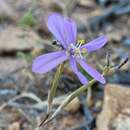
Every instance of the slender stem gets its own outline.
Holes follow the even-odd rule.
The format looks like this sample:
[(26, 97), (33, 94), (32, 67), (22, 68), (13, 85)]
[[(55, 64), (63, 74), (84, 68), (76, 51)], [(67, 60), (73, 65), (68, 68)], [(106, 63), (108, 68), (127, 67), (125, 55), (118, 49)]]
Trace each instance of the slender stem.
[(64, 68), (64, 64), (60, 64), (58, 67), (54, 77), (54, 80), (52, 80), (50, 92), (49, 90), (48, 95), (48, 100), (47, 113), (45, 117), (40, 123), (36, 129), (36, 130), (40, 130), (38, 129), (43, 125), (46, 120), (48, 120), (50, 114), (51, 106), (52, 108), (53, 99), (55, 96), (58, 85), (59, 80)]
[(51, 88), (48, 94), (48, 106), (47, 113), (49, 113), (52, 106), (54, 96), (55, 96), (58, 84), (59, 80), (64, 68), (64, 64), (63, 64), (59, 65), (59, 66), (54, 77), (54, 79), (51, 84)]
[[(76, 97), (81, 96), (79, 95), (88, 90), (88, 88), (92, 89), (91, 88), (96, 81), (95, 79), (91, 79), (93, 80), (89, 81), (89, 83), (85, 85), (82, 86), (70, 94), (63, 102), (52, 115), (49, 119), (48, 119), (42, 124), (45, 125), (46, 124), (55, 118), (58, 114), (61, 109), (62, 109), (70, 102)], [(102, 74), (103, 76), (107, 75), (107, 74), (110, 70), (110, 68), (109, 67), (105, 67)]]
[(97, 81), (94, 79), (90, 81), (89, 84), (81, 86), (81, 87), (70, 94), (63, 102), (58, 108), (52, 116), (42, 124), (44, 125), (49, 122), (53, 119), (56, 117), (54, 116), (58, 116), (57, 115), (62, 108), (63, 108), (71, 101), (76, 97), (77, 97), (81, 94), (89, 88), (87, 87), (90, 87)]

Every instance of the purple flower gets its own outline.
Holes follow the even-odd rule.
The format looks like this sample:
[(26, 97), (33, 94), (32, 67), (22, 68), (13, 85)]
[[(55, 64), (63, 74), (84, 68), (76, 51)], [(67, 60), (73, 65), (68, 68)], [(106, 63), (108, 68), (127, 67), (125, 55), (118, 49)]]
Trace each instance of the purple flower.
[(33, 72), (42, 74), (47, 72), (51, 70), (66, 60), (69, 60), (71, 68), (73, 71), (78, 77), (82, 84), (87, 84), (88, 82), (87, 78), (80, 72), (77, 66), (77, 63), (88, 73), (95, 79), (100, 82), (104, 84), (105, 82), (105, 80), (103, 76), (98, 72), (86, 63), (85, 59), (82, 54), (85, 52), (88, 53), (99, 49), (105, 45), (107, 41), (107, 39), (105, 36), (101, 36), (94, 40), (86, 44), (82, 45), (79, 43), (77, 43), (77, 28), (75, 22), (68, 18), (65, 18), (60, 15), (60, 14), (55, 13), (50, 16), (49, 16), (48, 20), (47, 25), (50, 31), (55, 37), (59, 42), (63, 49), (59, 51), (54, 52), (42, 55), (38, 57), (33, 61), (32, 70)]

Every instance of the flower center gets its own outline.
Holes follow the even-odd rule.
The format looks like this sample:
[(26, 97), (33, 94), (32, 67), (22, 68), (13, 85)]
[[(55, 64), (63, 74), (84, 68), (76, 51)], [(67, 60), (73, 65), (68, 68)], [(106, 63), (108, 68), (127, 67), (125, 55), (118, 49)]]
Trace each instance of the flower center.
[(82, 58), (84, 58), (83, 54), (87, 52), (85, 48), (82, 48), (81, 50), (81, 45), (84, 44), (83, 40), (79, 42), (79, 39), (76, 44), (71, 43), (69, 47), (68, 48), (67, 53), (70, 57), (70, 55), (76, 58), (84, 59)]

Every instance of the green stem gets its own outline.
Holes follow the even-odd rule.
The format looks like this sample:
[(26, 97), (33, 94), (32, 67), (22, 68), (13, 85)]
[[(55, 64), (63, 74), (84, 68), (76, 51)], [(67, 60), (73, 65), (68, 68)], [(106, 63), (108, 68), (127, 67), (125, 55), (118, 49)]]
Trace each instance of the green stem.
[[(87, 91), (87, 89), (93, 86), (93, 85), (96, 81), (97, 80), (93, 79), (90, 81), (89, 82), (87, 85), (84, 85), (79, 88), (70, 94), (63, 102), (57, 109), (54, 113), (55, 114), (51, 114), (53, 115), (43, 123), (43, 125), (47, 124), (49, 122), (54, 119), (62, 108), (63, 108), (76, 97), (80, 96), (80, 94), (81, 94), (86, 91)], [(107, 75), (110, 70), (110, 67), (105, 67), (102, 74), (103, 76)]]
[(47, 113), (49, 113), (52, 106), (53, 100), (53, 99), (55, 96), (58, 84), (59, 80), (64, 68), (64, 64), (63, 64), (59, 65), (59, 66), (54, 77), (54, 79), (51, 84), (51, 88), (48, 94), (48, 106)]
[(56, 117), (54, 116), (58, 116), (57, 115), (62, 108), (63, 108), (76, 97), (83, 93), (84, 92), (89, 88), (87, 87), (90, 87), (97, 81), (94, 79), (90, 81), (89, 84), (81, 86), (81, 87), (70, 94), (63, 102), (58, 108), (55, 112), (49, 119), (44, 122), (44, 125), (49, 122), (54, 118)]

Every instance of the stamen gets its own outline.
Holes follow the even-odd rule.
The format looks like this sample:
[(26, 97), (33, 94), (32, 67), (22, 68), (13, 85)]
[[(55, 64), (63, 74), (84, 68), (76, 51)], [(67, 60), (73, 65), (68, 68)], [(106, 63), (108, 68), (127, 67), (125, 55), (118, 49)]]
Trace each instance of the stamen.
[(77, 42), (76, 47), (78, 48), (82, 47), (80, 46), (85, 43), (85, 40), (81, 39), (80, 38)]
[(82, 44), (80, 43), (79, 43), (75, 45), (77, 46), (75, 47), (80, 48)]
[(82, 50), (80, 49), (83, 42), (79, 42), (81, 43), (77, 43), (76, 45), (72, 43), (69, 45), (68, 50), (66, 53), (67, 53), (67, 56), (71, 56), (70, 55), (74, 57), (76, 57), (82, 59), (84, 58), (82, 54), (83, 54), (83, 50), (85, 52), (87, 51), (84, 49)]

